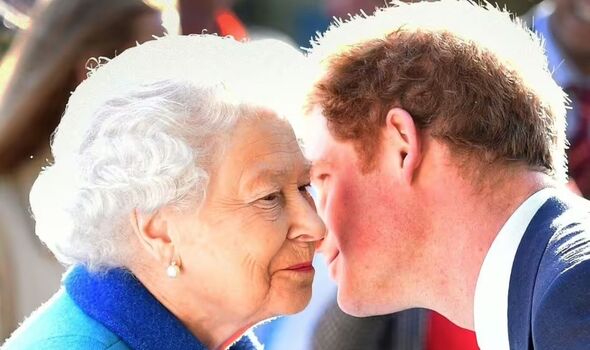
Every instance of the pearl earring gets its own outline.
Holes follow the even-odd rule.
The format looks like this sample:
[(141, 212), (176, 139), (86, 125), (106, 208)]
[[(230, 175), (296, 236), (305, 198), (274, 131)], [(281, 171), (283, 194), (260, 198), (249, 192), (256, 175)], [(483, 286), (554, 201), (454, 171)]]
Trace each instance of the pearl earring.
[(168, 277), (172, 278), (176, 278), (179, 274), (180, 272), (180, 268), (177, 264), (176, 261), (172, 261), (166, 270)]

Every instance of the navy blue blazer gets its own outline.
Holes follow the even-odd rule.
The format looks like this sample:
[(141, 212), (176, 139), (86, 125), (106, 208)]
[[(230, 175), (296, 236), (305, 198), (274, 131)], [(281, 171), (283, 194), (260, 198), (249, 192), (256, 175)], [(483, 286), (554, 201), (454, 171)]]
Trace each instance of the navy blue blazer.
[[(2, 347), (6, 350), (34, 350), (38, 349), (51, 350), (91, 350), (206, 350), (205, 346), (185, 328), (181, 322), (150, 294), (132, 274), (122, 269), (114, 269), (102, 274), (91, 273), (83, 267), (79, 266), (70, 271), (64, 282), (64, 286), (54, 297), (31, 316)], [(232, 345), (231, 350), (254, 350), (261, 349), (252, 333)]]
[(508, 322), (510, 350), (532, 349), (539, 350), (560, 349), (575, 350), (590, 349), (590, 202), (575, 196), (563, 193), (550, 198), (536, 213), (527, 228), (517, 251), (510, 278), (508, 301)]

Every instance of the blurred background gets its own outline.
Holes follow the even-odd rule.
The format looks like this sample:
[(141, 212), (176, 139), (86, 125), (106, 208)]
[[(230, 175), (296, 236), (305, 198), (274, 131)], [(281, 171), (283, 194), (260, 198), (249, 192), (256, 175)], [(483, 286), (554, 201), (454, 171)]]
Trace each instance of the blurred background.
[[(345, 17), (362, 9), (367, 13), (386, 2), (374, 0), (158, 0), (0, 0), (0, 150), (0, 344), (33, 311), (53, 294), (59, 287), (61, 276), (65, 269), (36, 238), (28, 207), (28, 192), (41, 167), (51, 161), (48, 147), (51, 133), (58, 123), (70, 92), (82, 81), (93, 64), (91, 57), (112, 57), (138, 42), (150, 40), (153, 35), (206, 32), (255, 39), (270, 37), (281, 39), (297, 47), (308, 47), (309, 40), (316, 32), (325, 30), (333, 16)], [(316, 261), (317, 276), (311, 306), (301, 314), (276, 320), (258, 328), (257, 332), (269, 349), (354, 349), (354, 343), (347, 336), (363, 340), (363, 349), (412, 349), (423, 348), (431, 328), (438, 324), (438, 332), (458, 334), (458, 345), (446, 345), (445, 349), (462, 349), (475, 348), (473, 335), (454, 330), (441, 318), (426, 314), (423, 310), (408, 314), (406, 322), (387, 316), (360, 320), (342, 314), (334, 303), (335, 287), (329, 280), (321, 256)], [(522, 16), (540, 1), (533, 0), (498, 0), (498, 4)], [(401, 345), (395, 333), (413, 334), (422, 339), (422, 345)], [(319, 339), (314, 335), (319, 328), (324, 333)]]
[[(325, 29), (332, 16), (345, 17), (347, 13), (357, 13), (360, 8), (369, 13), (376, 6), (383, 6), (386, 1), (348, 0), (231, 0), (208, 1), (202, 2), (217, 3), (225, 7), (233, 9), (242, 23), (249, 29), (256, 31), (271, 30), (290, 39), (299, 46), (307, 46), (309, 40), (316, 32)], [(0, 15), (3, 21), (3, 25), (0, 30), (0, 55), (6, 52), (15, 33), (28, 25), (33, 6), (38, 0), (0, 0)], [(505, 7), (517, 14), (523, 14), (541, 0), (499, 0), (493, 2)], [(169, 4), (177, 1), (158, 1), (164, 4)], [(149, 3), (156, 3), (157, 1), (145, 1)], [(185, 16), (191, 16), (190, 11)], [(198, 10), (199, 6), (194, 7)]]

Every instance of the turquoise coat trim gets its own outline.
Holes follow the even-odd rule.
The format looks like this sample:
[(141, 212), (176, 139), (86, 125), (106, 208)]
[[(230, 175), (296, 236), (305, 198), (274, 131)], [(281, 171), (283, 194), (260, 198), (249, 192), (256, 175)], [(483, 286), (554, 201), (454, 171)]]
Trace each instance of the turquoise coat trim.
[[(64, 287), (54, 297), (31, 316), (14, 334), (2, 349), (9, 350), (49, 349), (80, 350), (206, 350), (205, 346), (170, 312), (128, 271), (123, 269), (112, 269), (102, 273), (92, 273), (82, 266), (76, 266), (69, 271), (64, 281)], [(231, 350), (261, 350), (262, 347), (251, 331), (232, 345)]]
[(84, 350), (91, 349), (101, 350), (105, 349), (114, 350), (130, 350), (122, 340), (99, 323), (86, 315), (75, 303), (63, 288), (45, 304), (27, 319), (4, 345), (2, 350), (27, 350), (31, 349), (58, 350)]

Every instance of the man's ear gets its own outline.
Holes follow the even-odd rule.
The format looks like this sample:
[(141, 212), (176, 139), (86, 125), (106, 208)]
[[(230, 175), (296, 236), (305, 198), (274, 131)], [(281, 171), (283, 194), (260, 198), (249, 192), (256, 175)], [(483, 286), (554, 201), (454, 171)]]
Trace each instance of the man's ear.
[(130, 222), (141, 246), (153, 256), (158, 261), (165, 265), (169, 264), (174, 255), (174, 248), (168, 230), (167, 216), (160, 210), (150, 214), (146, 214), (142, 213), (135, 208), (130, 215)]
[(421, 151), (420, 136), (412, 117), (407, 111), (401, 108), (392, 108), (388, 113), (386, 117), (385, 134), (385, 141), (388, 142), (396, 154), (396, 165), (401, 172), (401, 177), (408, 185), (412, 183), (422, 157)]

